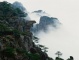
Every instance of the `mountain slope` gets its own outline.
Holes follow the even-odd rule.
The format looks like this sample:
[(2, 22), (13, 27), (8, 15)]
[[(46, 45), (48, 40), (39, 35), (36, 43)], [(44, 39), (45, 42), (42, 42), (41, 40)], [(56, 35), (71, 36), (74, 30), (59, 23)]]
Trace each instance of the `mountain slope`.
[[(30, 32), (30, 28), (34, 25), (32, 24), (36, 22), (34, 21), (28, 21), (24, 19), (27, 15), (27, 13), (26, 13), (20, 9), (19, 8), (15, 8), (12, 4), (5, 1), (4, 2), (0, 2), (0, 13), (3, 13), (1, 14), (0, 15), (0, 60), (54, 60), (48, 56), (46, 52), (46, 47), (45, 47), (41, 45), (42, 46), (36, 45), (35, 46), (35, 42), (32, 41), (37, 40), (38, 40), (38, 38), (34, 36), (33, 35), (31, 31)], [(43, 49), (45, 51), (42, 51), (42, 47)]]

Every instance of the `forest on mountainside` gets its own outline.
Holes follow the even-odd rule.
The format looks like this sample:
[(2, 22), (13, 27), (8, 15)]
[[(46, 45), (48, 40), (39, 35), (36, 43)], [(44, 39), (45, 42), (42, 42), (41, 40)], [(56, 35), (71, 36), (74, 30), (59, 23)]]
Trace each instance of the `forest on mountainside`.
[[(26, 17), (28, 14), (23, 11), (18, 7), (17, 7), (14, 5), (6, 1), (2, 1), (4, 2), (0, 2), (0, 60), (54, 60), (54, 59), (48, 56), (47, 51), (48, 48), (42, 45), (37, 44), (39, 45), (37, 45), (34, 43), (38, 43), (39, 38), (35, 37), (31, 31), (30, 30), (32, 26), (33, 28), (33, 24), (37, 22), (33, 21), (28, 21), (23, 17)], [(60, 58), (60, 54), (61, 56), (60, 52), (57, 52), (57, 56), (58, 55), (55, 59), (56, 60), (65, 60), (62, 58)], [(66, 59), (69, 60), (74, 60), (74, 59), (71, 55), (70, 58)]]

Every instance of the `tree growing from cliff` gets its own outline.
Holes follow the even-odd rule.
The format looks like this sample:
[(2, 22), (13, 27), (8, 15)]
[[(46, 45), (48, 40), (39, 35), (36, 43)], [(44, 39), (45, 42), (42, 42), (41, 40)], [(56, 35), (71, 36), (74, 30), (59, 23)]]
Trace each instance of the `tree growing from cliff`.
[(48, 47), (46, 47), (43, 45), (38, 44), (38, 47), (41, 48), (42, 51), (46, 53), (47, 52), (49, 51), (47, 51)]

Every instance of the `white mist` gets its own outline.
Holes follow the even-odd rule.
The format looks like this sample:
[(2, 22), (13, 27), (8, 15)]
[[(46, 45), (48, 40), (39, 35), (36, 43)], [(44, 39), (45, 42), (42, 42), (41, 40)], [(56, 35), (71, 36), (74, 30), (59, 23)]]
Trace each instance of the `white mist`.
[(48, 51), (49, 56), (53, 57), (54, 59), (56, 57), (55, 53), (58, 51), (59, 51), (64, 55), (60, 56), (65, 59), (66, 59), (70, 56), (72, 56), (76, 59), (74, 60), (79, 59), (78, 56), (78, 50), (79, 52), (78, 44), (79, 46), (78, 40), (79, 38), (75, 35), (74, 35), (68, 31), (62, 26), (60, 29), (56, 30), (52, 31), (54, 30), (49, 30), (49, 33), (44, 33), (42, 32), (38, 34), (38, 36), (40, 39), (40, 44), (47, 46), (49, 48)]
[[(71, 55), (73, 56), (75, 60), (79, 60), (79, 0), (25, 0), (27, 1), (23, 0), (17, 0), (18, 1), (22, 2), (25, 7), (26, 7), (27, 11), (32, 12), (35, 10), (40, 10), (40, 9), (45, 11), (51, 15), (51, 16), (56, 17), (57, 17), (62, 24), (62, 27), (61, 25), (60, 29), (52, 31), (53, 30), (49, 30), (49, 33), (45, 33), (47, 34), (43, 33), (43, 32), (38, 35), (38, 36), (40, 39), (40, 43), (47, 46), (48, 48), (49, 46), (49, 50), (48, 54), (52, 57), (54, 58), (55, 56), (56, 51), (61, 51), (63, 53), (62, 57), (66, 59)], [(12, 2), (17, 1), (15, 0), (4, 0), (5, 1)], [(3, 1), (3, 0), (0, 0), (1, 1)]]

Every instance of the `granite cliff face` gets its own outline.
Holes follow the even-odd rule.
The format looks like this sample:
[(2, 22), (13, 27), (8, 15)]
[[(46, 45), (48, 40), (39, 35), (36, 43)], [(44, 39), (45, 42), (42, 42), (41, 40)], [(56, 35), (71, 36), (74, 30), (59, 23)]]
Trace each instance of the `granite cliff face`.
[(59, 24), (61, 24), (57, 18), (50, 17), (46, 16), (41, 16), (40, 19), (39, 24), (36, 24), (36, 26), (32, 28), (32, 32), (34, 33), (38, 33), (40, 31), (47, 32), (48, 30), (49, 25), (50, 26), (54, 28), (55, 29), (59, 28), (57, 27), (61, 25)]
[[(27, 13), (26, 13), (20, 9), (16, 7), (15, 9), (14, 6), (12, 4), (5, 1), (4, 2), (0, 2), (0, 13), (3, 13), (1, 14), (0, 15), (0, 60), (54, 60), (48, 56), (46, 52), (46, 47), (45, 47), (41, 45), (42, 46), (38, 45), (35, 45), (35, 44), (34, 40), (38, 40), (38, 38), (34, 36), (33, 35), (31, 31), (30, 30), (31, 27), (33, 27), (33, 23), (35, 23), (35, 21), (28, 21), (25, 19), (23, 18), (27, 16)], [(45, 51), (42, 51), (42, 49), (43, 47), (44, 48), (43, 50)]]

